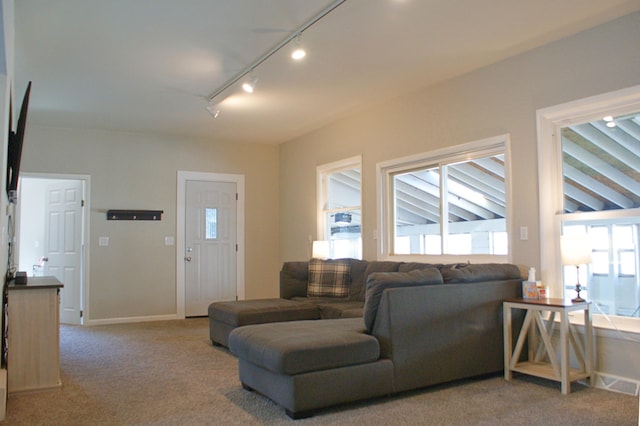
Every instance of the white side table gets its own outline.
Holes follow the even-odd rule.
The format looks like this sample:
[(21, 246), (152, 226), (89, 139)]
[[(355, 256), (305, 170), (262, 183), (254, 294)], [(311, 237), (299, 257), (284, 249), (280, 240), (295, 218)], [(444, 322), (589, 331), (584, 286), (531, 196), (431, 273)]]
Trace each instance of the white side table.
[[(507, 299), (503, 302), (504, 322), (504, 372), (506, 380), (511, 380), (513, 371), (561, 382), (561, 394), (569, 394), (571, 381), (588, 378), (593, 386), (593, 345), (592, 326), (590, 314), (590, 302), (573, 303), (569, 300), (559, 299)], [(521, 309), (527, 311), (514, 348), (512, 338), (512, 309)], [(569, 313), (575, 311), (584, 311), (584, 336), (574, 332), (569, 322)], [(552, 341), (553, 330), (557, 325), (560, 329), (558, 357)], [(526, 361), (519, 361), (527, 336), (528, 338), (528, 356)], [(572, 349), (580, 368), (570, 368), (570, 354)]]

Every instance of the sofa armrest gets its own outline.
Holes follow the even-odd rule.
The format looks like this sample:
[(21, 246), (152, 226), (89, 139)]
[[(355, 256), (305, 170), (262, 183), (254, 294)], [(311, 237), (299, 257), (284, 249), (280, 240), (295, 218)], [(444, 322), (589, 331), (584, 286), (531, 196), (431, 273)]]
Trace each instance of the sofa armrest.
[(284, 262), (280, 274), (280, 297), (286, 299), (290, 299), (294, 297), (307, 297), (308, 273), (308, 261), (291, 261), (289, 262)]
[(502, 303), (503, 299), (521, 296), (521, 280), (506, 280), (469, 284), (453, 284), (387, 289), (383, 293), (372, 333), (381, 343), (381, 357), (391, 358), (394, 366), (394, 391), (402, 391), (498, 371), (503, 368), (503, 332)]

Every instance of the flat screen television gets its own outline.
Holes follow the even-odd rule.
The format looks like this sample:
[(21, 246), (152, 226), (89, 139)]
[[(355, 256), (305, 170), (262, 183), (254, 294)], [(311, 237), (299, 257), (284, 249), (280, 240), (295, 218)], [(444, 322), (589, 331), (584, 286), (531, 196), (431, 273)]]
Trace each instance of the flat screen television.
[(9, 119), (8, 150), (7, 161), (6, 188), (7, 194), (11, 203), (15, 202), (17, 198), (17, 191), (19, 174), (22, 152), (23, 143), (26, 125), (29, 101), (32, 82), (29, 82), (26, 89), (23, 99), (18, 119), (16, 131), (12, 131), (12, 108), (10, 104)]

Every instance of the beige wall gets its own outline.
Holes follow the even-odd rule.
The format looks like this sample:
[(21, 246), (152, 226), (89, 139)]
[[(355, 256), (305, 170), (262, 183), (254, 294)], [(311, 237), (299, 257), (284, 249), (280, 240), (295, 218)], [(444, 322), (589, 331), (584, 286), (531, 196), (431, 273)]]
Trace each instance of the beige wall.
[[(539, 267), (539, 235), (536, 145), (536, 110), (542, 108), (634, 85), (640, 84), (640, 12), (604, 25), (418, 92), (397, 98), (371, 108), (352, 117), (280, 146), (281, 225), (281, 260), (303, 260), (307, 252), (308, 236), (316, 234), (315, 197), (315, 169), (317, 165), (361, 154), (363, 159), (363, 255), (365, 259), (376, 259), (376, 242), (373, 236), (377, 226), (376, 183), (376, 163), (383, 161), (508, 133), (511, 137), (513, 203), (514, 211), (511, 232), (514, 236), (512, 250), (514, 263)], [(521, 242), (517, 231), (521, 225), (529, 227), (529, 239)]]
[[(88, 320), (99, 320), (176, 314), (176, 246), (164, 246), (164, 236), (176, 236), (176, 190), (178, 170), (245, 175), (245, 246), (246, 250), (245, 293), (247, 298), (269, 297), (277, 295), (278, 253), (272, 248), (278, 246), (277, 208), (272, 201), (278, 198), (278, 154), (276, 146), (240, 145), (199, 141), (188, 141), (141, 134), (29, 126), (25, 142), (22, 167), (23, 172), (77, 174), (91, 176), (89, 262), (90, 266)], [(156, 209), (165, 211), (160, 222), (106, 221), (107, 209)], [(98, 247), (98, 236), (109, 236), (109, 247)]]
[[(13, 206), (9, 206), (8, 198), (6, 194), (6, 170), (9, 122), (9, 105), (11, 96), (18, 100), (18, 105), (22, 100), (21, 95), (16, 96), (12, 93), (14, 61), (14, 6), (13, 1), (3, 0), (0, 6), (2, 19), (0, 23), (0, 135), (1, 152), (0, 157), (1, 170), (0, 201), (0, 235), (0, 265), (7, 265), (8, 253), (8, 242), (9, 210), (13, 211)], [(1, 281), (4, 285), (4, 276)], [(23, 93), (23, 89), (17, 89)], [(5, 402), (0, 402), (1, 406)]]
[[(176, 174), (178, 170), (244, 174), (246, 178), (246, 298), (277, 296), (277, 273), (281, 261), (307, 259), (309, 254), (308, 237), (315, 238), (315, 169), (317, 165), (363, 154), (363, 224), (364, 258), (375, 259), (376, 201), (375, 164), (382, 161), (507, 133), (511, 134), (515, 209), (511, 230), (528, 225), (530, 239), (526, 241), (514, 240), (513, 259), (517, 264), (539, 266), (536, 142), (536, 109), (634, 85), (640, 84), (640, 14), (636, 13), (591, 30), (421, 91), (391, 100), (301, 138), (275, 147), (250, 144), (239, 145), (201, 141), (187, 141), (150, 135), (29, 126), (24, 150), (23, 170), (27, 172), (87, 174), (91, 176), (90, 277), (90, 319), (102, 319), (175, 314), (175, 246), (164, 246), (164, 236), (176, 236)], [(144, 208), (165, 210), (162, 223), (106, 222), (105, 211), (110, 208)], [(109, 236), (112, 244), (107, 248), (97, 246), (98, 236)], [(280, 197), (279, 209), (272, 202)]]

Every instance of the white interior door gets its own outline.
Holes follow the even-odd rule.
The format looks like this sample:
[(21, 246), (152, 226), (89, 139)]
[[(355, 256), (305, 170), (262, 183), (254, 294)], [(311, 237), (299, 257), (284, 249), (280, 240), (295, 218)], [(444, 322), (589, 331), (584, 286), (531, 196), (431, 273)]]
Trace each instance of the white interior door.
[(82, 290), (82, 268), (81, 260), (82, 256), (83, 190), (83, 183), (79, 180), (56, 180), (47, 184), (46, 189), (45, 214), (44, 275), (53, 275), (65, 285), (61, 291), (60, 322), (70, 324), (81, 324)]
[(235, 182), (216, 182), (187, 180), (186, 185), (185, 208), (185, 250), (184, 254), (185, 288), (185, 316), (206, 316), (209, 303), (216, 301), (237, 300), (237, 278), (236, 274), (237, 250), (237, 190)]

